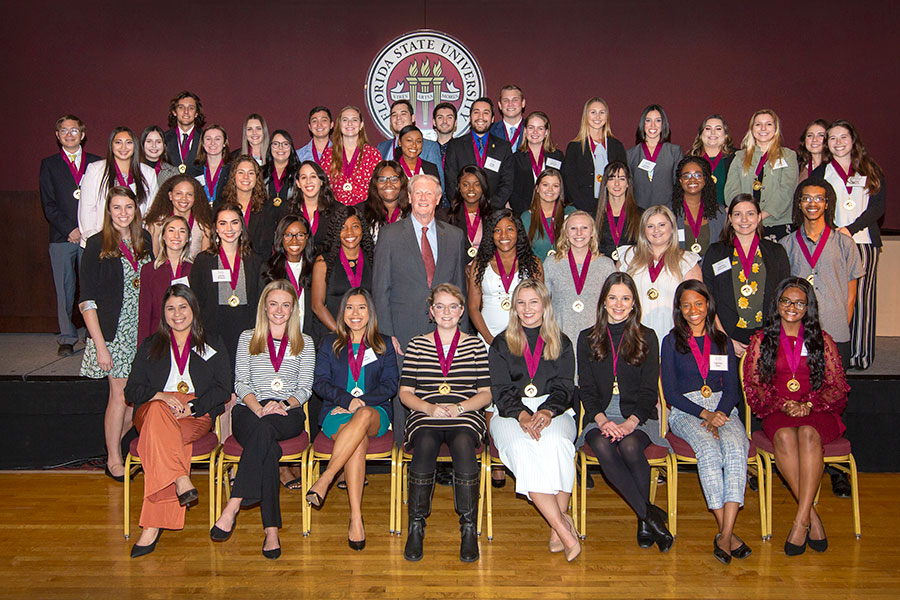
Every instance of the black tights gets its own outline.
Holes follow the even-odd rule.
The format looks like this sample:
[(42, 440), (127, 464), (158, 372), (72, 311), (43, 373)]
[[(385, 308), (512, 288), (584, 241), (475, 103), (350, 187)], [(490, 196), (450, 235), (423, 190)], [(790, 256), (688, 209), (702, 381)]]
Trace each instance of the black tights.
[(414, 452), (410, 466), (410, 471), (421, 474), (434, 472), (436, 468), (436, 462), (442, 444), (446, 443), (450, 451), (454, 471), (461, 474), (478, 474), (478, 468), (475, 454), (475, 450), (478, 445), (475, 433), (471, 429), (457, 428), (442, 429), (423, 427), (414, 432), (410, 442), (414, 448)]
[(650, 467), (643, 451), (651, 444), (649, 437), (643, 431), (635, 430), (617, 443), (604, 436), (598, 428), (587, 433), (585, 440), (593, 450), (600, 464), (604, 475), (610, 484), (624, 499), (640, 519), (646, 519), (646, 513), (649, 502), (650, 482)]

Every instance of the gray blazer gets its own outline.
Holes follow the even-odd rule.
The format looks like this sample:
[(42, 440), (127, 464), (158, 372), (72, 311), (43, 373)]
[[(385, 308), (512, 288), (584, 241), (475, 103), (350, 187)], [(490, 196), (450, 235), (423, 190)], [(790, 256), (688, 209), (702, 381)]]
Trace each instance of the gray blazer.
[(675, 181), (675, 172), (678, 164), (683, 156), (681, 147), (667, 142), (661, 148), (657, 159), (652, 182), (649, 178), (648, 172), (637, 167), (645, 157), (640, 144), (631, 148), (626, 153), (633, 180), (635, 202), (640, 208), (645, 209), (657, 205), (670, 205)]

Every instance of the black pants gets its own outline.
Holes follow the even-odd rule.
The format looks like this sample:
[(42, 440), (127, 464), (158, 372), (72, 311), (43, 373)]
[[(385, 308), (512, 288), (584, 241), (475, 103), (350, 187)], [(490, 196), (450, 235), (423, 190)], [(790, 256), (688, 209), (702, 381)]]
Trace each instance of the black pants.
[(300, 409), (290, 410), (286, 416), (272, 414), (259, 418), (250, 409), (243, 405), (236, 405), (232, 412), (232, 422), (233, 434), (243, 449), (231, 495), (244, 499), (241, 506), (248, 506), (259, 502), (263, 527), (281, 527), (279, 463), (282, 453), (278, 441), (295, 437), (303, 432), (303, 414)]
[(436, 468), (436, 461), (442, 444), (446, 442), (451, 454), (454, 472), (469, 474), (478, 473), (478, 468), (475, 453), (478, 443), (476, 434), (468, 428), (456, 427), (445, 429), (423, 427), (414, 432), (410, 442), (414, 448), (413, 457), (410, 466), (410, 471), (417, 473), (433, 473)]
[(585, 440), (593, 450), (600, 464), (604, 475), (610, 484), (624, 499), (639, 518), (645, 519), (649, 502), (650, 480), (650, 466), (643, 452), (651, 443), (646, 433), (637, 429), (616, 443), (604, 436), (598, 428), (587, 433)]

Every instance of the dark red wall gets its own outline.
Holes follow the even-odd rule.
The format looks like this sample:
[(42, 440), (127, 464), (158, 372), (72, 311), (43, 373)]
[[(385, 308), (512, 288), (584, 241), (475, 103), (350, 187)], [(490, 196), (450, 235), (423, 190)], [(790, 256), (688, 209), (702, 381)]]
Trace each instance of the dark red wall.
[[(138, 130), (153, 122), (165, 127), (167, 104), (174, 93), (187, 87), (200, 95), (210, 122), (222, 123), (235, 141), (245, 114), (260, 111), (271, 128), (286, 128), (305, 144), (307, 110), (315, 104), (364, 106), (363, 87), (368, 68), (377, 51), (394, 37), (418, 28), (438, 29), (459, 38), (479, 60), (491, 98), (502, 84), (514, 81), (525, 90), (529, 110), (543, 110), (551, 116), (555, 141), (563, 146), (576, 132), (584, 99), (599, 94), (610, 102), (612, 131), (630, 147), (640, 112), (647, 103), (660, 102), (667, 110), (676, 144), (689, 145), (702, 118), (713, 111), (725, 115), (738, 142), (754, 109), (771, 106), (781, 118), (787, 147), (794, 147), (805, 123), (815, 118), (846, 118), (856, 124), (873, 156), (887, 172), (889, 194), (900, 159), (893, 152), (888, 135), (896, 135), (896, 119), (888, 118), (886, 108), (900, 105), (897, 27), (899, 11), (895, 3), (799, 2), (589, 2), (432, 0), (381, 2), (235, 2), (220, 0), (171, 4), (162, 2), (22, 2), (6, 8), (0, 23), (0, 35), (7, 50), (4, 63), (5, 142), (0, 163), (0, 209), (34, 212), (35, 206), (17, 206), (7, 191), (36, 189), (39, 160), (55, 150), (52, 126), (59, 115), (72, 111), (87, 122), (90, 152), (102, 153), (110, 130), (121, 123)], [(52, 282), (47, 272), (35, 277), (33, 293), (43, 299), (23, 307), (0, 299), (0, 316), (47, 311), (47, 289), (52, 317)], [(46, 255), (46, 231), (33, 229), (34, 251)], [(887, 226), (900, 228), (900, 212), (889, 202)], [(3, 275), (0, 286), (13, 283)]]

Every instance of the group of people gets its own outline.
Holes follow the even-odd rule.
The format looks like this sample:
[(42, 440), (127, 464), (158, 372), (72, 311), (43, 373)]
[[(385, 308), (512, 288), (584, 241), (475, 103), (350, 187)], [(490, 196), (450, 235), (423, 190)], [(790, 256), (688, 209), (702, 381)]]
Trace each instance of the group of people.
[[(230, 153), (224, 128), (206, 124), (200, 98), (186, 91), (171, 100), (168, 132), (149, 126), (138, 139), (124, 126), (111, 132), (106, 161), (83, 151), (84, 124), (69, 114), (56, 123), (60, 152), (42, 163), (40, 192), (51, 228), (51, 256), (59, 294), (60, 354), (70, 353), (78, 334), (70, 320), (75, 266), (80, 259), (80, 308), (88, 331), (81, 374), (111, 382), (105, 422), (109, 477), (124, 480), (121, 439), (134, 423), (145, 476), (143, 532), (131, 555), (151, 553), (162, 530), (182, 528), (185, 508), (199, 496), (190, 481), (190, 448), (219, 418), (223, 437), (232, 434), (243, 449), (231, 498), (209, 535), (218, 542), (230, 538), (241, 507), (260, 503), (266, 557), (280, 556), (279, 442), (302, 435), (308, 412), (312, 431), (333, 440), (332, 459), (305, 499), (322, 507), (331, 484), (346, 488), (350, 505), (349, 546), (360, 551), (366, 544), (361, 506), (369, 441), (391, 438), (410, 452), (408, 560), (420, 560), (440, 449), (449, 448), (463, 562), (479, 559), (475, 522), (479, 479), (476, 450), (487, 441), (550, 526), (549, 548), (573, 560), (582, 548), (567, 509), (574, 480), (576, 447), (588, 443), (608, 480), (637, 515), (639, 545), (667, 551), (673, 542), (663, 511), (649, 502), (649, 467), (643, 452), (651, 444), (669, 446), (659, 424), (657, 382), (661, 379), (670, 430), (693, 447), (707, 504), (718, 522), (713, 554), (724, 563), (751, 553), (733, 530), (746, 483), (747, 438), (736, 411), (742, 388), (775, 445), (777, 462), (799, 504), (784, 551), (824, 550), (826, 537), (812, 503), (822, 471), (821, 446), (842, 434), (840, 414), (846, 399), (845, 367), (868, 367), (874, 352), (874, 287), (885, 180), (850, 122), (813, 122), (803, 136), (800, 157), (782, 145), (779, 120), (770, 109), (754, 113), (740, 150), (735, 151), (722, 116), (704, 119), (688, 156), (671, 143), (667, 115), (658, 104), (646, 107), (630, 151), (611, 135), (608, 105), (598, 97), (586, 101), (580, 130), (563, 155), (552, 142), (547, 114), (524, 114), (525, 96), (517, 86), (504, 86), (499, 96), (500, 122), (488, 97), (471, 103), (470, 132), (454, 139), (456, 109), (448, 103), (434, 108), (435, 142), (416, 129), (413, 105), (399, 100), (390, 108), (393, 139), (370, 147), (359, 109), (309, 111), (310, 142), (297, 150), (287, 130), (270, 132), (260, 114), (247, 116), (240, 150)], [(502, 487), (506, 471), (494, 469), (491, 484)], [(744, 382), (739, 381), (737, 360), (746, 355)]]

